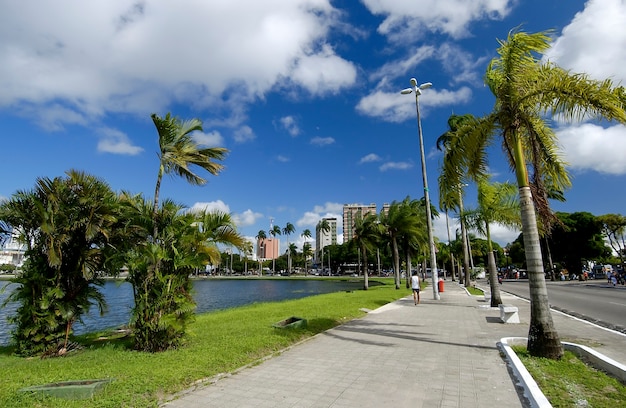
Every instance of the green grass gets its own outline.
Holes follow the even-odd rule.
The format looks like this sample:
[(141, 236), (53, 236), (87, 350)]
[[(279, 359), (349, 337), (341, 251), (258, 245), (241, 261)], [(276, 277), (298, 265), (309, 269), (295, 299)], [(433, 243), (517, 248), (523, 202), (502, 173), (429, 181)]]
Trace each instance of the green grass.
[(472, 295), (477, 296), (483, 296), (484, 294), (484, 292), (472, 286), (468, 286), (470, 287), (466, 287), (467, 291)]
[[(198, 315), (190, 330), (190, 339), (185, 346), (177, 350), (154, 354), (137, 352), (129, 349), (129, 339), (107, 333), (90, 334), (76, 339), (86, 347), (61, 358), (27, 359), (12, 355), (10, 348), (0, 348), (0, 407), (155, 407), (167, 396), (189, 387), (196, 381), (231, 371), (279, 351), (290, 345), (347, 321), (364, 315), (360, 308), (374, 309), (411, 293), (404, 286), (396, 291), (392, 278), (372, 278), (370, 289), (321, 295), (290, 301), (258, 304), (222, 311)], [(53, 382), (96, 378), (115, 378), (113, 382), (91, 400), (66, 400), (48, 397), (40, 397), (18, 392), (20, 388)], [(273, 323), (294, 315), (308, 319), (307, 329), (285, 330), (271, 328)]]
[(623, 406), (626, 399), (626, 386), (614, 378), (585, 364), (573, 352), (565, 351), (563, 358), (559, 361), (543, 358), (531, 357), (524, 346), (513, 346), (514, 350), (553, 407), (579, 407), (610, 408)]

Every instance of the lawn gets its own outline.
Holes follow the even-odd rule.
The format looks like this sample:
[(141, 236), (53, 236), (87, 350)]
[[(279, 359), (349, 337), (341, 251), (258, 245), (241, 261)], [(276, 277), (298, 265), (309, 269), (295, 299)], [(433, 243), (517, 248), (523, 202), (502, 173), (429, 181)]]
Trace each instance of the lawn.
[[(96, 333), (75, 339), (83, 348), (64, 357), (43, 359), (37, 358), (26, 359), (12, 355), (9, 348), (0, 348), (0, 407), (156, 407), (167, 396), (187, 388), (196, 382), (255, 362), (304, 339), (365, 314), (360, 308), (374, 309), (410, 294), (410, 290), (403, 288), (396, 290), (392, 279), (371, 278), (371, 289), (321, 295), (290, 301), (260, 304), (198, 315), (191, 327), (189, 339), (185, 347), (167, 352), (151, 354), (131, 350), (129, 338), (114, 333)], [(98, 378), (115, 379), (91, 400), (65, 400), (47, 397), (40, 397), (18, 392), (20, 388), (54, 382)], [(272, 324), (294, 315), (308, 319), (308, 328), (301, 330), (284, 330), (272, 328)]]

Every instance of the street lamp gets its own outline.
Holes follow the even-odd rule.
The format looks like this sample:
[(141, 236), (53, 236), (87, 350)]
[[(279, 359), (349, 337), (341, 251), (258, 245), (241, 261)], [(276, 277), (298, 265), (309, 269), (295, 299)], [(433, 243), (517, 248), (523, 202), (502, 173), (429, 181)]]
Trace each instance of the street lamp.
[(421, 160), (422, 174), (424, 190), (424, 194), (426, 209), (426, 217), (429, 243), (433, 296), (433, 300), (440, 300), (438, 288), (438, 276), (435, 246), (432, 227), (431, 211), (428, 185), (425, 158), (424, 147), (419, 106), (419, 97), (422, 93), (422, 90), (432, 87), (432, 83), (428, 82), (418, 86), (417, 81), (414, 77), (410, 79), (411, 88), (407, 88), (401, 91), (403, 95), (415, 93), (415, 98), (417, 118), (418, 132)]

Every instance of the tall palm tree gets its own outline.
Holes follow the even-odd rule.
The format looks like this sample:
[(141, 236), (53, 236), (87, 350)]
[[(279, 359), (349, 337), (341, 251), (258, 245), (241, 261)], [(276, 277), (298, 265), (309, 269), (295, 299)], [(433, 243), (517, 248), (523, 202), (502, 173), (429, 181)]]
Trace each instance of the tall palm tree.
[[(261, 243), (268, 238), (265, 231), (260, 229), (255, 238), (257, 239), (257, 252), (260, 256), (261, 252)], [(262, 259), (259, 255), (259, 276), (262, 276), (263, 268)]]
[(306, 229), (300, 234), (302, 238), (306, 241), (306, 240), (311, 239), (312, 235), (310, 230), (308, 229)]
[[(443, 172), (439, 178), (439, 189), (440, 201), (446, 212), (446, 217), (449, 209), (458, 209), (459, 217), (459, 222), (461, 226), (462, 240), (462, 247), (464, 274), (464, 283), (466, 287), (470, 287), (470, 255), (469, 244), (463, 216), (463, 187), (466, 186), (464, 177), (457, 173), (453, 173), (453, 177), (449, 177), (449, 173)], [(455, 146), (459, 143), (455, 139), (458, 135), (458, 130), (474, 121), (475, 117), (469, 114), (461, 115), (452, 114), (447, 121), (449, 129), (437, 138), (436, 144), (437, 150), (444, 150), (444, 160), (441, 167), (446, 167), (450, 156), (448, 153), (451, 146)]]
[[(289, 236), (296, 231), (294, 225), (289, 222), (287, 222), (285, 226), (282, 230), (283, 235), (287, 236), (287, 241), (288, 249), (290, 245)], [(292, 265), (291, 256), (291, 251), (288, 251), (288, 273), (291, 274)]]
[[(281, 235), (281, 229), (278, 225), (274, 225), (272, 229), (268, 231), (272, 236), (275, 241), (277, 235)], [(273, 254), (272, 265), (272, 273), (275, 274), (275, 264), (276, 254)]]
[[(412, 259), (413, 255), (420, 252), (424, 253), (428, 253), (429, 247), (427, 228), (425, 224), (426, 212), (426, 204), (425, 199), (419, 200), (412, 200), (407, 196), (401, 203), (402, 210), (404, 213), (403, 219), (405, 220), (400, 229), (399, 242), (405, 257), (406, 271), (406, 288), (410, 288), (410, 282)], [(431, 207), (431, 214), (437, 217), (437, 211)]]
[[(317, 228), (320, 233), (321, 237), (324, 233), (328, 233), (330, 230), (330, 226), (327, 220), (323, 219), (318, 222), (318, 228)], [(322, 241), (322, 239), (320, 239), (320, 248), (319, 248), (321, 256), (321, 262), (322, 272), (324, 268), (324, 247)]]
[(363, 270), (364, 282), (363, 289), (366, 290), (369, 288), (368, 275), (368, 265), (367, 256), (368, 252), (373, 250), (375, 245), (383, 231), (376, 214), (367, 214), (363, 217), (359, 212), (354, 221), (354, 226), (353, 230), (354, 234), (352, 240), (356, 245), (363, 259)]
[[(583, 74), (573, 74), (549, 62), (542, 62), (539, 55), (550, 47), (550, 36), (545, 32), (531, 34), (520, 31), (510, 32), (507, 40), (499, 42), (498, 55), (489, 63), (485, 77), (485, 82), (495, 97), (495, 106), (490, 114), (472, 121), (458, 130), (452, 146), (447, 150), (450, 155), (449, 166), (444, 166), (443, 172), (452, 183), (461, 181), (462, 175), (467, 174), (476, 181), (487, 174), (487, 146), (491, 145), (495, 137), (499, 137), (511, 167), (515, 173), (519, 191), (522, 227), (530, 289), (531, 315), (527, 347), (530, 355), (558, 359), (563, 355), (563, 348), (551, 316), (545, 279), (536, 214), (550, 211), (543, 199), (544, 180), (549, 180), (562, 192), (571, 183), (564, 165), (558, 153), (558, 142), (554, 131), (549, 127), (544, 115), (557, 115), (564, 120), (581, 119), (594, 116), (626, 123), (626, 113), (620, 95), (610, 80), (596, 81)], [(531, 182), (535, 190), (531, 192)]]
[(291, 275), (291, 263), (292, 259), (296, 259), (298, 255), (297, 246), (295, 243), (292, 243), (288, 244), (287, 252), (288, 258), (288, 274)]
[[(159, 206), (159, 196), (161, 183), (163, 175), (173, 173), (186, 179), (192, 185), (203, 185), (208, 181), (195, 172), (192, 165), (203, 169), (215, 176), (223, 169), (223, 165), (216, 162), (223, 160), (228, 150), (220, 147), (202, 148), (195, 142), (191, 135), (195, 131), (202, 131), (202, 122), (197, 119), (188, 120), (184, 121), (167, 113), (164, 119), (152, 113), (151, 117), (158, 133), (159, 151), (159, 167), (155, 189), (153, 219), (156, 219)], [(153, 239), (157, 240), (158, 232), (156, 221), (153, 232)]]
[(487, 241), (488, 257), (488, 266), (491, 295), (491, 307), (497, 307), (502, 303), (497, 276), (497, 271), (491, 237), (490, 225), (494, 223), (511, 227), (519, 228), (520, 223), (519, 204), (517, 200), (516, 189), (515, 185), (508, 183), (489, 183), (488, 179), (478, 181), (478, 197), (477, 201), (478, 205), (476, 209), (467, 211), (465, 215), (469, 226), (486, 237)]

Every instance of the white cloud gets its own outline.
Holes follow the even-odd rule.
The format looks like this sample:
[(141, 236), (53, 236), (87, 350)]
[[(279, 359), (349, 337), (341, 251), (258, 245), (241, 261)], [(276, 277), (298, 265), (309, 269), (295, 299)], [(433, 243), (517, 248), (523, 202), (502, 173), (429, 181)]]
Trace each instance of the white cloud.
[(289, 160), (291, 159), (287, 157), (282, 155), (278, 155), (276, 159), (280, 162), (284, 162), (283, 163), (291, 161)]
[(335, 142), (335, 139), (331, 137), (315, 137), (310, 140), (311, 144), (319, 146), (324, 146), (332, 144)]
[(455, 38), (465, 37), (469, 35), (468, 25), (474, 21), (491, 19), (492, 20), (501, 19), (509, 13), (511, 4), (515, 4), (515, 0), (476, 0), (472, 1), (454, 0), (432, 0), (410, 1), (386, 0), (363, 0), (364, 5), (374, 14), (386, 16), (384, 20), (377, 29), (380, 33), (389, 37), (391, 41), (406, 42), (416, 42), (423, 38), (423, 33), (427, 31), (445, 33)]
[(208, 133), (196, 132), (193, 133), (193, 138), (199, 145), (213, 147), (224, 146), (224, 139), (219, 131), (213, 131)]
[(347, 61), (336, 55), (329, 45), (325, 44), (319, 53), (304, 56), (297, 60), (290, 79), (303, 87), (313, 94), (318, 95), (329, 93), (333, 94), (338, 92), (343, 88), (354, 84), (356, 77), (356, 69), (352, 63)]
[(617, 82), (626, 82), (626, 33), (626, 3), (622, 0), (591, 0), (586, 2), (584, 11), (578, 13), (569, 25), (565, 27), (545, 56), (549, 60), (566, 69), (576, 72), (583, 72), (598, 80), (603, 80), (609, 78)]
[(314, 206), (314, 212), (319, 213), (342, 213), (343, 211), (343, 204), (339, 203), (326, 202), (323, 206), (318, 205)]
[(255, 139), (256, 137), (252, 129), (248, 126), (242, 126), (238, 129), (236, 129), (233, 133), (234, 138), (236, 142), (241, 143)]
[(292, 116), (287, 116), (280, 118), (279, 121), (281, 125), (290, 135), (295, 137), (296, 136), (300, 134), (300, 130), (297, 123), (295, 118)]
[(113, 153), (117, 154), (136, 155), (142, 152), (144, 148), (132, 145), (132, 144), (126, 134), (118, 130), (109, 128), (103, 128), (98, 130), (98, 132), (101, 136), (97, 147), (99, 152)]
[(556, 130), (559, 141), (563, 148), (564, 159), (571, 168), (581, 171), (592, 170), (602, 173), (617, 175), (626, 174), (626, 161), (623, 154), (626, 150), (626, 126), (618, 125), (606, 128), (592, 124), (584, 124), (579, 126), (562, 127)]
[(390, 170), (405, 170), (409, 169), (413, 167), (413, 164), (408, 162), (387, 162), (380, 166), (379, 169), (382, 172)]
[(382, 160), (377, 154), (371, 153), (363, 157), (359, 160), (359, 164), (375, 162)]
[(190, 212), (210, 211), (217, 211), (225, 213), (230, 214), (230, 210), (229, 206), (220, 200), (209, 202), (197, 202), (191, 207), (189, 209)]
[[(234, 126), (239, 126), (246, 117), (246, 106), (287, 81), (303, 86), (314, 95), (333, 93), (355, 82), (356, 70), (352, 63), (340, 58), (325, 41), (330, 30), (342, 24), (339, 13), (328, 0), (298, 0), (282, 1), (232, 0), (227, 2), (169, 1), (112, 2), (107, 0), (78, 1), (59, 0), (35, 5), (29, 1), (4, 3), (0, 22), (0, 108), (10, 108), (17, 113), (27, 114), (47, 127), (59, 128), (68, 123), (78, 123), (87, 126), (104, 118), (106, 114), (120, 112), (144, 115), (156, 111), (163, 111), (174, 103), (188, 104), (197, 108), (225, 109), (223, 117), (233, 114)], [(51, 102), (57, 103), (56, 113), (45, 106)]]
[(257, 221), (263, 217), (263, 215), (259, 213), (255, 212), (249, 209), (242, 213), (233, 215), (233, 219), (235, 223), (238, 227), (242, 227), (254, 225)]

